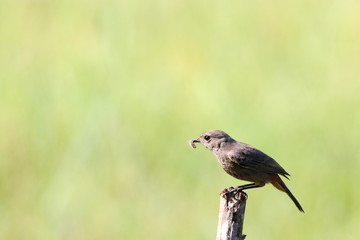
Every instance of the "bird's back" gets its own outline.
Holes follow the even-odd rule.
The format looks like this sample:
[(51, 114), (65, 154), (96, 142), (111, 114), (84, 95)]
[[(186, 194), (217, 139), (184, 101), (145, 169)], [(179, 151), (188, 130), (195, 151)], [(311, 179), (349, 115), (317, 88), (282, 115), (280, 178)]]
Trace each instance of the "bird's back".
[(285, 176), (285, 177), (289, 175), (275, 160), (261, 151), (247, 144), (235, 141), (223, 145), (218, 152), (214, 152), (219, 162), (225, 171), (229, 174), (239, 179), (248, 181), (259, 182), (266, 182), (264, 179), (270, 179), (274, 175), (279, 174)]

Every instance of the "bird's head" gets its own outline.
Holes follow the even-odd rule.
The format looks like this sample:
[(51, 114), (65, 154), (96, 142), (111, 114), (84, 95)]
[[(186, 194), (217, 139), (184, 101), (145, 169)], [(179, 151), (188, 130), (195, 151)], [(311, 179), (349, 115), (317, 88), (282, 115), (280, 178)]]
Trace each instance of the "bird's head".
[(218, 149), (224, 144), (227, 142), (234, 141), (228, 134), (220, 130), (212, 130), (202, 133), (198, 138), (190, 140), (189, 143), (192, 148), (196, 148), (195, 142), (199, 142), (204, 145), (204, 146), (210, 150), (214, 150)]

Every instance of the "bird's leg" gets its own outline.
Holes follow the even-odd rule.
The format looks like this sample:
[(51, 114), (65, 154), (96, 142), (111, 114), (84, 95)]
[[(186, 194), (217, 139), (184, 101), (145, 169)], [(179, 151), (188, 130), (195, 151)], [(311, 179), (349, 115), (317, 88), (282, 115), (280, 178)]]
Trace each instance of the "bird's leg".
[(235, 189), (238, 190), (242, 190), (254, 188), (260, 187), (264, 186), (264, 184), (252, 183), (248, 184), (242, 185), (236, 187)]
[(246, 193), (242, 191), (244, 190), (254, 188), (262, 187), (266, 184), (264, 183), (252, 183), (248, 184), (242, 185), (235, 187), (236, 188), (231, 187), (227, 189), (224, 189), (221, 193), (221, 194), (225, 194), (226, 198), (229, 196), (226, 194), (242, 192), (243, 193), (246, 195)]
[(248, 184), (242, 185), (236, 187), (226, 193), (231, 193), (237, 191), (241, 191), (247, 189), (256, 188), (264, 186), (266, 184), (258, 183), (252, 183)]

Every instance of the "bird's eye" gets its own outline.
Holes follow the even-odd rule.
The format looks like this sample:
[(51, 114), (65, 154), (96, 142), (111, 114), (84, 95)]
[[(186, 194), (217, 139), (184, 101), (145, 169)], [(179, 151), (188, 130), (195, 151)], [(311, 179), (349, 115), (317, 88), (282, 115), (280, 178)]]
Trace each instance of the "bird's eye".
[(205, 134), (204, 139), (208, 141), (209, 139), (210, 141), (210, 136), (206, 135)]

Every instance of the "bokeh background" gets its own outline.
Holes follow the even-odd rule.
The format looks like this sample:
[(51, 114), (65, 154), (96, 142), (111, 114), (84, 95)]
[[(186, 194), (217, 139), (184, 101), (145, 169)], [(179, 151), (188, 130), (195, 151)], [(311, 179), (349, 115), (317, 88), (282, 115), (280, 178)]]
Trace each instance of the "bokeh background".
[(0, 12), (0, 239), (214, 239), (216, 234), (220, 189), (243, 183), (225, 174), (209, 151), (202, 147), (192, 150), (186, 141), (209, 129), (223, 129), (236, 139), (260, 148), (278, 161), (293, 177), (286, 183), (304, 207), (306, 214), (299, 212), (287, 196), (271, 186), (249, 191), (244, 230), (249, 239), (360, 239), (360, 201), (359, 183), (360, 155), (359, 145), (360, 137), (360, 78), (360, 2), (355, 0), (333, 1), (268, 1), (260, 0), (244, 1), (158, 0), (154, 1), (80, 0), (47, 1), (43, 0), (20, 1), (1, 0)]

